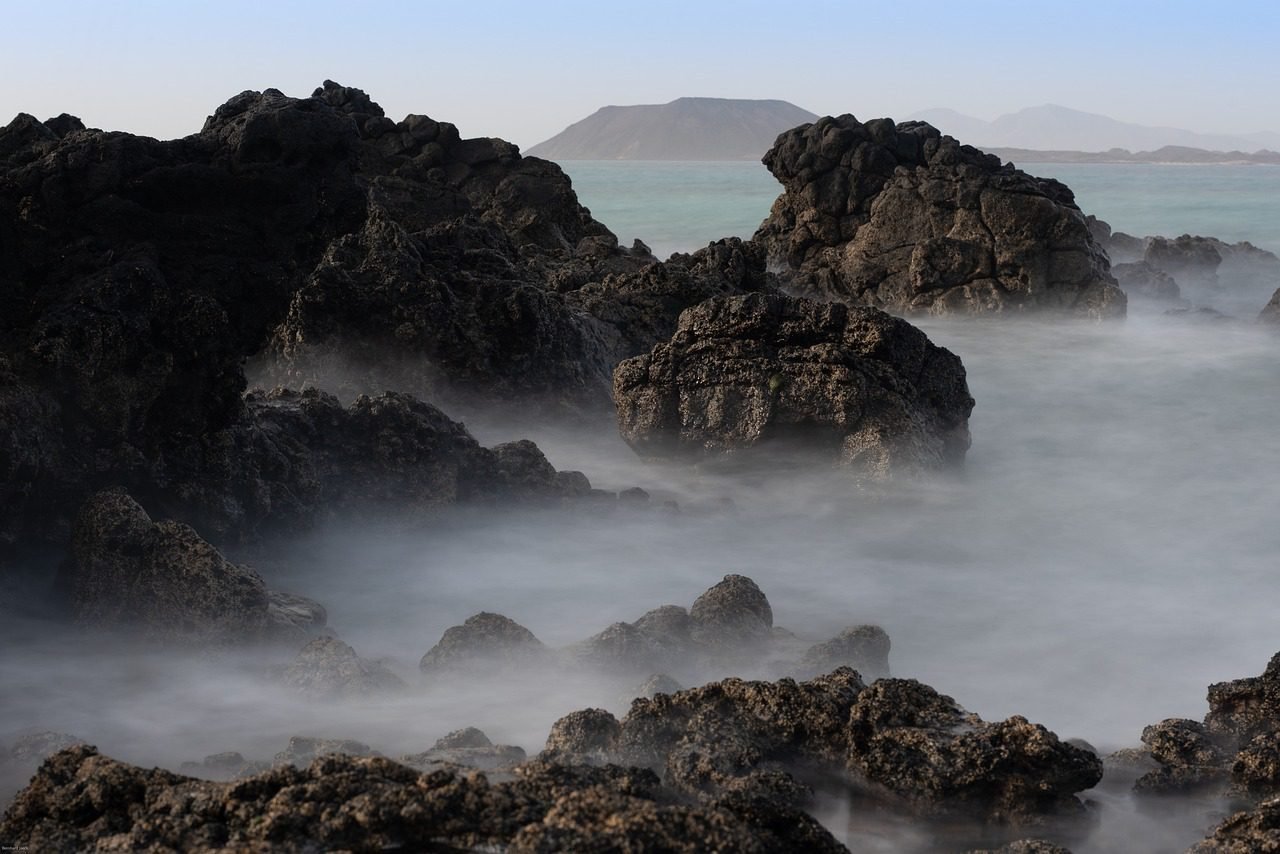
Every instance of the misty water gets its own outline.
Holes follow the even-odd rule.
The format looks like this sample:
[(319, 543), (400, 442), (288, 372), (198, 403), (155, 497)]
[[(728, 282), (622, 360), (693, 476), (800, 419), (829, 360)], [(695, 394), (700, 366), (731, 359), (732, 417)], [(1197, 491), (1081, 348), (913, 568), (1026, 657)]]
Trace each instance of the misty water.
[[(730, 571), (752, 577), (768, 595), (777, 624), (809, 642), (825, 640), (851, 624), (877, 623), (891, 635), (893, 674), (925, 681), (989, 720), (1019, 714), (1105, 751), (1137, 745), (1143, 726), (1170, 717), (1203, 717), (1208, 683), (1260, 673), (1280, 645), (1275, 603), (1280, 499), (1279, 397), (1280, 340), (1248, 321), (1195, 322), (1136, 303), (1126, 321), (1114, 324), (922, 320), (931, 339), (961, 355), (976, 404), (970, 424), (974, 442), (962, 472), (862, 491), (837, 472), (799, 470), (766, 479), (642, 463), (612, 432), (532, 425), (491, 412), (460, 413), (483, 444), (532, 437), (557, 468), (581, 470), (604, 490), (641, 486), (653, 496), (648, 510), (452, 511), (426, 524), (388, 520), (341, 523), (255, 556), (270, 586), (314, 597), (328, 606), (330, 626), (365, 658), (383, 658), (414, 687), (403, 695), (320, 702), (295, 699), (262, 666), (287, 662), (295, 649), (249, 658), (202, 651), (146, 650), (29, 621), (4, 626), (2, 741), (39, 728), (70, 732), (129, 762), (170, 767), (222, 750), (268, 760), (294, 734), (361, 740), (389, 756), (424, 750), (448, 731), (471, 725), (534, 754), (557, 717), (583, 706), (603, 706), (621, 715), (644, 674), (515, 674), (488, 683), (420, 682), (416, 662), (449, 627), (480, 611), (502, 612), (557, 648), (667, 603), (686, 605)], [(625, 240), (640, 236), (659, 253), (693, 249), (725, 234), (749, 235), (778, 192), (770, 177), (753, 164), (609, 164), (567, 165), (585, 204)], [(1251, 169), (1236, 190), (1249, 221), (1233, 207), (1178, 193), (1198, 167), (1168, 167), (1141, 204), (1117, 190), (1124, 184), (1110, 166), (1032, 169), (1069, 180), (1084, 207), (1132, 234), (1191, 231), (1278, 247), (1280, 170)], [(1214, 806), (1153, 813), (1104, 782), (1095, 830), (1069, 842), (1074, 851), (1178, 851), (1204, 835)], [(828, 803), (821, 817), (854, 850), (958, 850), (918, 824), (865, 826), (845, 804)], [(730, 673), (673, 673), (684, 685)], [(771, 662), (732, 675), (772, 677)], [(1185, 210), (1186, 224), (1168, 228), (1161, 217)], [(1233, 167), (1208, 167), (1221, 179)]]

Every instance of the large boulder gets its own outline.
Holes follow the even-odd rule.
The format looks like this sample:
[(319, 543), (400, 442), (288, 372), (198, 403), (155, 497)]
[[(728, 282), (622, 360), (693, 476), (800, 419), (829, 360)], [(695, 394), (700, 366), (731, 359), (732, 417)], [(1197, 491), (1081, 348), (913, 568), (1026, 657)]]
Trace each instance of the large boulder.
[(967, 816), (994, 823), (1015, 823), (1052, 813), (1074, 814), (1084, 809), (1074, 794), (1097, 785), (1103, 765), (1095, 754), (1060, 741), (1052, 732), (1018, 717), (991, 724), (963, 711), (954, 701), (913, 680), (883, 679), (868, 688), (853, 670), (844, 668), (801, 684), (787, 678), (773, 683), (728, 679), (693, 689), (634, 701), (628, 714), (619, 722), (603, 711), (578, 712), (554, 727), (553, 757), (579, 757), (585, 761), (619, 761), (660, 769), (667, 783), (685, 791), (713, 795), (727, 791), (762, 792), (786, 787), (779, 775), (813, 776), (828, 780), (847, 771), (866, 782), (864, 793), (925, 814)]
[(973, 406), (961, 361), (910, 324), (875, 309), (817, 302), (776, 293), (712, 299), (682, 313), (674, 336), (649, 354), (622, 362), (614, 372), (614, 394), (621, 436), (642, 456), (699, 460), (757, 447), (800, 448), (843, 463), (868, 476), (882, 479), (896, 472), (926, 470), (959, 463), (969, 447), (968, 417)]
[(100, 493), (84, 504), (76, 524), (67, 581), (74, 617), (84, 625), (129, 631), (147, 639), (227, 645), (291, 635), (299, 628), (293, 619), (278, 619), (271, 607), (268, 589), (260, 576), (250, 568), (231, 563), (187, 525), (170, 521), (153, 522), (143, 508), (121, 489)]
[(890, 118), (861, 122), (850, 115), (823, 118), (781, 134), (762, 161), (785, 188), (752, 240), (764, 245), (784, 284), (795, 292), (909, 313), (976, 314), (1051, 311), (1091, 317), (1123, 316), (1126, 300), (1110, 274), (1108, 261), (1068, 188), (1055, 180), (1034, 178), (921, 122), (894, 123)]
[(550, 660), (550, 650), (527, 629), (503, 615), (487, 612), (482, 612), (469, 618), (461, 625), (447, 629), (438, 643), (425, 653), (420, 662), (420, 669), (425, 674), (431, 675), (447, 673), (472, 678), (487, 676), (495, 672), (507, 673)]

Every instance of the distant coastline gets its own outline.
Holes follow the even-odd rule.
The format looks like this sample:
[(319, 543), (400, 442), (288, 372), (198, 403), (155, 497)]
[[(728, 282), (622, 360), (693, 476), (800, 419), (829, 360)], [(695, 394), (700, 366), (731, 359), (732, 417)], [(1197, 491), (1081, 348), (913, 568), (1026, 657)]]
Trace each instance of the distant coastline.
[(1238, 151), (1225, 152), (1178, 146), (1167, 146), (1151, 151), (1132, 152), (1119, 148), (1101, 152), (1090, 152), (1063, 150), (1044, 150), (996, 147), (982, 149), (1008, 162), (1019, 163), (1141, 164), (1164, 165), (1280, 165), (1280, 152), (1261, 150), (1251, 154)]

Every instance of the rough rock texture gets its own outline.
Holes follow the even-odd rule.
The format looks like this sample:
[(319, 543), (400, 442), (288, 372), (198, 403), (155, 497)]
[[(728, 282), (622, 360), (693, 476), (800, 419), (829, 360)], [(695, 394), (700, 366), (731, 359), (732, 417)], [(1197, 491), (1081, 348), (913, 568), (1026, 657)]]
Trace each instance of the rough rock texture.
[(1143, 729), (1142, 741), (1149, 748), (1151, 757), (1162, 766), (1139, 777), (1134, 784), (1134, 791), (1161, 794), (1174, 794), (1206, 790), (1223, 782), (1226, 778), (1229, 753), (1219, 739), (1215, 739), (1200, 722), (1182, 719), (1170, 719)]
[(765, 595), (751, 579), (741, 575), (730, 574), (698, 597), (689, 609), (690, 635), (695, 642), (714, 647), (729, 647), (737, 649), (758, 647), (769, 637), (773, 624), (772, 610)]
[[(357, 489), (370, 488), (363, 474), (398, 475), (415, 508), (428, 504), (419, 487), (433, 491), (435, 504), (462, 500), (476, 482), (526, 484), (473, 468), (476, 450), (443, 415), (405, 397), (371, 397), (346, 413), (322, 397), (244, 396), (246, 356), (261, 380), (334, 387), (346, 401), (389, 388), (441, 396), (469, 394), (533, 408), (607, 411), (612, 369), (618, 360), (650, 348), (673, 323), (679, 310), (711, 294), (767, 284), (763, 254), (738, 242), (659, 266), (643, 246), (628, 251), (580, 205), (564, 172), (497, 139), (462, 139), (454, 126), (415, 114), (394, 122), (361, 90), (327, 82), (309, 98), (290, 98), (275, 90), (241, 93), (217, 109), (197, 134), (170, 142), (87, 129), (67, 115), (44, 124), (24, 114), (0, 130), (0, 492), (0, 557), (64, 547), (78, 505), (104, 487), (123, 486), (152, 513), (186, 522), (214, 541), (256, 535), (263, 526), (309, 524)], [(424, 427), (441, 432), (440, 443), (423, 445)]]
[(861, 625), (847, 628), (834, 638), (813, 646), (807, 650), (795, 666), (796, 675), (801, 678), (809, 678), (845, 666), (855, 669), (866, 679), (870, 681), (890, 675), (888, 656), (890, 649), (890, 638), (884, 630), (877, 626)]
[(381, 663), (360, 658), (352, 647), (334, 637), (321, 637), (310, 641), (284, 670), (283, 681), (292, 689), (305, 696), (316, 698), (355, 698), (404, 689), (406, 682)]
[(765, 246), (785, 285), (799, 293), (876, 306), (900, 312), (981, 314), (1056, 311), (1092, 317), (1123, 316), (1126, 299), (1110, 275), (1107, 257), (1095, 240), (1069, 189), (1057, 181), (1035, 178), (940, 133), (929, 124), (878, 119), (863, 123), (850, 115), (823, 118), (783, 133), (762, 160), (785, 188), (752, 240)]
[(1083, 809), (1073, 794), (1095, 786), (1102, 777), (1103, 765), (1097, 755), (1060, 741), (1053, 733), (1018, 716), (994, 724), (965, 713), (952, 699), (914, 680), (882, 679), (859, 694), (849, 716), (849, 767), (916, 806), (932, 812), (973, 812), (998, 822), (1016, 822), (1037, 814)]
[(76, 524), (72, 546), (73, 557), (66, 580), (75, 619), (86, 625), (128, 630), (146, 639), (221, 644), (294, 637), (300, 632), (296, 619), (277, 619), (282, 611), (272, 609), (269, 593), (261, 577), (250, 568), (231, 563), (186, 525), (170, 521), (154, 522), (126, 492), (115, 490), (98, 493), (83, 506)]
[(1208, 687), (1208, 701), (1210, 710), (1205, 719), (1205, 725), (1211, 732), (1249, 739), (1259, 734), (1280, 730), (1280, 653), (1276, 653), (1268, 663), (1262, 675), (1213, 684)]
[(473, 677), (481, 677), (514, 670), (549, 660), (550, 650), (527, 629), (503, 615), (482, 612), (467, 619), (464, 624), (447, 629), (439, 642), (424, 655), (420, 662), (420, 669), (425, 674), (438, 674), (448, 672)]
[(802, 447), (840, 461), (871, 477), (960, 463), (969, 445), (968, 416), (973, 406), (960, 360), (906, 322), (875, 309), (818, 302), (775, 294), (712, 299), (682, 313), (674, 336), (647, 355), (621, 362), (613, 376), (620, 434), (641, 456), (702, 459), (757, 446)]
[(1145, 261), (1114, 264), (1111, 269), (1119, 285), (1128, 295), (1160, 300), (1178, 300), (1181, 292), (1175, 279), (1169, 274)]
[(513, 781), (491, 785), (483, 775), (441, 770), (424, 774), (380, 757), (327, 756), (302, 769), (283, 767), (231, 783), (199, 781), (157, 769), (145, 770), (101, 756), (91, 747), (76, 747), (55, 755), (17, 798), (0, 824), (0, 839), (39, 851), (129, 850), (184, 851), (219, 849), (298, 852), (321, 850), (378, 851), (392, 849), (420, 851), (495, 848), (515, 852), (635, 850), (698, 851), (709, 849), (760, 852), (787, 850), (837, 852), (846, 850), (811, 818), (798, 810), (729, 799), (701, 805), (675, 804), (649, 771), (615, 768), (575, 768), (545, 763), (528, 763)]
[(1064, 743), (1047, 730), (1017, 717), (990, 724), (960, 710), (954, 701), (915, 681), (887, 679), (867, 688), (854, 671), (844, 668), (802, 684), (788, 679), (772, 683), (728, 679), (686, 691), (636, 700), (621, 723), (602, 711), (578, 712), (555, 727), (547, 749), (556, 758), (580, 757), (585, 761), (613, 760), (660, 769), (667, 784), (692, 793), (715, 794), (729, 789), (759, 793), (786, 788), (787, 774), (830, 775), (846, 768), (867, 781), (868, 791), (927, 814), (964, 814), (995, 822), (1014, 823), (1042, 814), (1082, 809), (1073, 793), (1092, 787), (1102, 776), (1102, 762), (1093, 754)]
[(1271, 798), (1260, 803), (1250, 810), (1238, 812), (1221, 822), (1207, 838), (1190, 849), (1188, 854), (1270, 854), (1280, 850), (1280, 798)]
[(1011, 842), (995, 849), (973, 849), (965, 854), (1072, 854), (1069, 849), (1043, 840), (1033, 839), (1025, 839)]

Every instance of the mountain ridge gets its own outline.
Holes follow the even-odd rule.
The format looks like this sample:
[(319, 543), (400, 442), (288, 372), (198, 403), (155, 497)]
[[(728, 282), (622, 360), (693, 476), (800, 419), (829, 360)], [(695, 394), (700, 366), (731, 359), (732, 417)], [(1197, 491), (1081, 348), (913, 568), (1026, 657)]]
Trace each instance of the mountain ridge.
[(1263, 149), (1280, 149), (1280, 133), (1265, 131), (1235, 134), (1221, 133), (1203, 133), (1170, 127), (1144, 125), (1122, 121), (1103, 115), (1052, 104), (1047, 104), (1001, 115), (990, 122), (946, 108), (933, 108), (912, 113), (907, 119), (926, 121), (964, 143), (983, 148), (1088, 152), (1107, 152), (1114, 149), (1124, 149), (1131, 152), (1148, 152), (1167, 147), (1195, 148), (1211, 152), (1253, 152)]
[(795, 126), (816, 120), (818, 115), (780, 99), (739, 99), (683, 96), (665, 104), (609, 105), (570, 125), (551, 138), (529, 148), (524, 154), (554, 160), (758, 160), (772, 145), (778, 134)]

